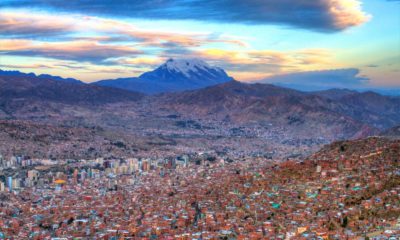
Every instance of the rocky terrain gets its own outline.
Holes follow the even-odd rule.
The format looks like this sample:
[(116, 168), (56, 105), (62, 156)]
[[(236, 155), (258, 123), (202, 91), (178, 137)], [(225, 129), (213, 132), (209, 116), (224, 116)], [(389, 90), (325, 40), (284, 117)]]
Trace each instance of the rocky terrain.
[(136, 101), (143, 97), (143, 94), (125, 91), (113, 88), (105, 88), (96, 86), (71, 83), (33, 76), (0, 76), (0, 103), (3, 110), (6, 109), (12, 110), (13, 103), (23, 103), (35, 101), (38, 102), (50, 102), (73, 105), (98, 105), (107, 103), (129, 101)]
[[(126, 155), (132, 149), (136, 149), (138, 154), (162, 155), (198, 151), (228, 152), (235, 155), (260, 155), (285, 157), (304, 156), (318, 149), (325, 144), (338, 140), (355, 139), (378, 134), (382, 131), (396, 126), (400, 121), (400, 98), (380, 95), (372, 92), (361, 93), (348, 90), (334, 90), (311, 93), (307, 93), (268, 84), (248, 84), (235, 81), (230, 81), (199, 89), (188, 91), (150, 95), (109, 87), (72, 83), (33, 75), (17, 76), (0, 75), (0, 120), (21, 120), (30, 124), (42, 124), (56, 128), (87, 129), (102, 129), (106, 132), (112, 132), (134, 144), (126, 151), (115, 151), (111, 154)], [(89, 149), (91, 144), (100, 146), (107, 145), (101, 132), (96, 131), (83, 138), (80, 142), (89, 142), (83, 149)], [(180, 65), (176, 66), (163, 66), (175, 74), (180, 71), (189, 75), (193, 73)], [(27, 139), (34, 147), (36, 132), (28, 132), (33, 135)], [(2, 141), (12, 141), (11, 135), (3, 134)], [(18, 149), (19, 144), (30, 145), (17, 139), (13, 145)], [(43, 156), (48, 156), (46, 148), (39, 150)], [(79, 150), (71, 155), (80, 155)]]
[[(208, 120), (231, 122), (243, 125), (250, 123), (256, 123), (262, 127), (272, 128), (277, 127), (281, 127), (290, 132), (296, 136), (307, 136), (315, 138), (326, 138), (330, 140), (337, 139), (355, 138), (373, 134), (375, 131), (374, 127), (352, 117), (343, 110), (350, 107), (342, 103), (338, 103), (325, 98), (271, 85), (263, 84), (246, 84), (233, 81), (227, 83), (199, 90), (170, 95), (162, 97), (160, 105), (165, 104), (165, 108), (172, 109), (189, 118), (210, 119)], [(352, 110), (357, 111), (356, 106)]]
[(395, 126), (395, 127), (388, 129), (382, 132), (380, 135), (381, 136), (388, 138), (400, 139), (400, 126)]
[(34, 158), (60, 158), (64, 159), (73, 158), (87, 158), (119, 156), (133, 154), (146, 145), (145, 141), (141, 141), (141, 139), (128, 136), (115, 132), (110, 132), (100, 128), (75, 127), (59, 126), (37, 123), (29, 121), (11, 120), (0, 120), (0, 152), (5, 156), (10, 156), (14, 154), (28, 156)]

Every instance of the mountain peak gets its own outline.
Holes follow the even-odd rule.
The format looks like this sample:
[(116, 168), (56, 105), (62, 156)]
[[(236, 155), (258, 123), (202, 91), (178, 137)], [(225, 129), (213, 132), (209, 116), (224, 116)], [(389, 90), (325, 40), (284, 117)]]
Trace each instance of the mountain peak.
[(220, 70), (219, 68), (213, 67), (212, 67), (204, 61), (200, 59), (195, 58), (189, 59), (177, 59), (169, 58), (165, 63), (160, 66), (160, 68), (165, 69), (176, 72), (181, 73), (186, 77), (190, 77), (190, 72), (196, 72), (200, 70), (204, 70), (206, 71), (209, 69)]
[(105, 80), (94, 83), (103, 86), (110, 86), (130, 90), (153, 94), (167, 92), (173, 92), (197, 89), (231, 81), (235, 79), (229, 76), (224, 70), (218, 67), (211, 66), (203, 60), (195, 58), (181, 59), (176, 59), (170, 58), (165, 62), (154, 70), (152, 71), (146, 72), (136, 78), (130, 78), (111, 80)]
[(225, 82), (232, 81), (234, 78), (229, 77), (223, 69), (217, 67), (211, 66), (204, 61), (196, 58), (188, 59), (173, 59), (171, 58), (154, 70), (149, 72), (144, 73), (139, 77), (139, 81), (146, 81), (146, 84), (151, 84), (155, 86), (159, 86), (166, 89), (158, 92), (166, 92), (187, 90), (200, 88)]

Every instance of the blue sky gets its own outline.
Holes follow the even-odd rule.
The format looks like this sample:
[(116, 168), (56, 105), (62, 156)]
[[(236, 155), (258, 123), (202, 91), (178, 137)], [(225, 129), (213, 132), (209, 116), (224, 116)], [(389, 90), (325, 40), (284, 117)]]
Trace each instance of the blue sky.
[(367, 88), (371, 87), (390, 88), (400, 88), (400, 1), (392, 0), (251, 0), (247, 1), (233, 0), (207, 1), (192, 0), (180, 1), (175, 0), (121, 1), (110, 0), (96, 1), (26, 0), (3, 0), (0, 4), (0, 69), (50, 74), (77, 78), (88, 82), (108, 78), (136, 76), (157, 66), (168, 58), (187, 58), (198, 57), (223, 68), (236, 79), (242, 81), (278, 81), (283, 81), (289, 75), (298, 84), (306, 81), (308, 73), (316, 83), (330, 84), (334, 87), (350, 87)]

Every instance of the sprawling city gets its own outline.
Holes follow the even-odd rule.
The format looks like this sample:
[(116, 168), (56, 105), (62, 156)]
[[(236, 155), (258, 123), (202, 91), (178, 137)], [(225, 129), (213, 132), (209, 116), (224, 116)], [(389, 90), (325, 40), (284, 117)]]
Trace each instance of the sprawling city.
[(159, 239), (204, 240), (208, 239), (247, 240), (257, 239), (286, 240), (400, 240), (400, 44), (400, 0), (323, 0), (305, 1), (283, 0), (214, 1), (196, 0), (167, 0), (127, 1), (121, 0), (75, 1), (5, 0), (0, 2), (0, 239), (21, 240), (86, 240)]
[(3, 237), (13, 236), (17, 239), (76, 239), (128, 239), (132, 238), (159, 239), (282, 239), (289, 238), (353, 239), (357, 237), (399, 236), (400, 218), (400, 172), (399, 167), (400, 141), (391, 141), (380, 138), (372, 138), (353, 143), (341, 142), (302, 161), (287, 161), (278, 163), (262, 158), (245, 158), (232, 160), (209, 153), (202, 153), (192, 156), (186, 155), (162, 159), (104, 159), (52, 161), (47, 159), (27, 159), (19, 156), (1, 160), (2, 174), (6, 175), (5, 184), (1, 181), (1, 226)]

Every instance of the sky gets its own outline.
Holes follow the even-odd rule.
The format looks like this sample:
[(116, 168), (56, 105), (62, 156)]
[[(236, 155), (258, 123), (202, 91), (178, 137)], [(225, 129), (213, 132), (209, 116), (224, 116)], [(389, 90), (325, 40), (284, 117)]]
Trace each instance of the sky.
[(156, 67), (169, 58), (202, 58), (210, 64), (221, 67), (237, 80), (249, 82), (256, 81), (308, 86), (320, 86), (356, 88), (400, 88), (400, 0), (217, 0), (206, 1), (194, 0), (101, 0), (97, 1), (85, 0), (76, 1), (54, 0), (1, 0), (0, 5), (0, 69), (49, 74), (75, 78), (88, 82), (104, 79), (137, 76)]

